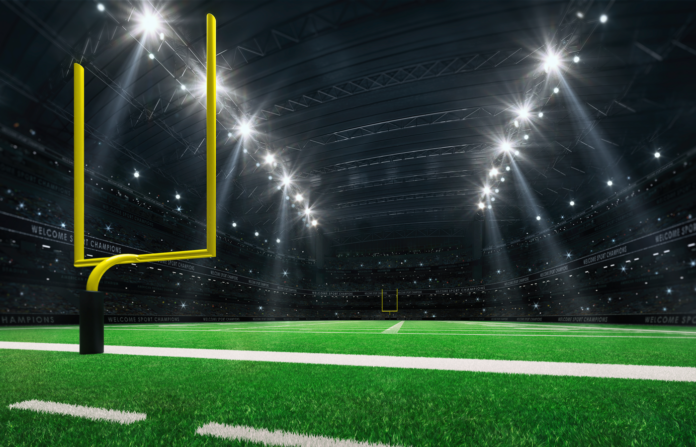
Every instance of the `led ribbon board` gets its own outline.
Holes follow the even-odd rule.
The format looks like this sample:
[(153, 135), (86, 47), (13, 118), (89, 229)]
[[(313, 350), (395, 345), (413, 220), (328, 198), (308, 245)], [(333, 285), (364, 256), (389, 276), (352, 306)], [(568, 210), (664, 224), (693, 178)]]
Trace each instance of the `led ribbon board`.
[(145, 254), (123, 254), (110, 257), (85, 259), (84, 250), (84, 222), (85, 216), (84, 195), (84, 69), (80, 64), (74, 63), (74, 227), (75, 240), (74, 247), (74, 267), (96, 267), (91, 273), (88, 280), (86, 290), (96, 292), (101, 278), (108, 269), (119, 264), (153, 262), (212, 257), (216, 257), (216, 19), (209, 13), (207, 19), (206, 96), (206, 197), (207, 212), (206, 249)]

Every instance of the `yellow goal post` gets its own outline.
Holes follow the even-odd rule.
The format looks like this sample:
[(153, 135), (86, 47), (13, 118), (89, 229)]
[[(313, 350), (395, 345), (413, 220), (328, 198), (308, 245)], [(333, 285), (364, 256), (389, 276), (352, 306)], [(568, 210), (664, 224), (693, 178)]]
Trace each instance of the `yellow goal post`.
[(381, 306), (382, 312), (387, 312), (391, 313), (394, 312), (398, 312), (398, 289), (396, 289), (396, 309), (394, 310), (385, 310), (384, 307), (384, 292), (382, 288), (381, 302)]
[(74, 248), (74, 267), (95, 267), (88, 278), (86, 290), (96, 292), (102, 277), (110, 267), (120, 264), (155, 262), (200, 258), (216, 257), (216, 21), (213, 15), (207, 14), (206, 61), (206, 202), (207, 210), (206, 249), (143, 254), (123, 254), (110, 257), (85, 259), (85, 241), (84, 230), (85, 208), (84, 195), (85, 191), (84, 176), (84, 127), (85, 117), (84, 68), (78, 63), (74, 63), (74, 233), (75, 237)]

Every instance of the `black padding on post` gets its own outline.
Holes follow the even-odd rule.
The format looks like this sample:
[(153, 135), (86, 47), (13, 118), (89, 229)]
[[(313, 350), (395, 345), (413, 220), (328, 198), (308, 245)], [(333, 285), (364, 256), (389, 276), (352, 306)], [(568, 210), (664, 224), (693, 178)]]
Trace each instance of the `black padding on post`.
[(80, 344), (80, 354), (100, 354), (104, 352), (104, 294), (100, 292), (95, 292), (83, 291), (80, 296), (80, 311), (79, 320), (80, 328), (79, 332)]

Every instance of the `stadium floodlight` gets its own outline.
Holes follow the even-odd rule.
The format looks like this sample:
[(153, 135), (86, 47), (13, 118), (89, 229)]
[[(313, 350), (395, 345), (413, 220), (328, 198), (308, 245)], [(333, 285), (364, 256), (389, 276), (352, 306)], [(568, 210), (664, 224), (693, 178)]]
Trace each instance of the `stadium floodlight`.
[(153, 60), (155, 59), (155, 55), (152, 53), (151, 53), (148, 55), (149, 59)]
[(136, 170), (134, 173), (134, 177), (137, 178), (139, 178), (140, 175), (138, 171)]
[(613, 181), (609, 180), (608, 182), (607, 180), (607, 185), (610, 186), (614, 185), (613, 184)]
[(290, 185), (292, 181), (291, 177), (287, 175), (285, 175), (282, 180), (282, 185), (286, 187)]
[(508, 171), (512, 170), (511, 169), (510, 166), (506, 166), (505, 170)]
[(156, 15), (156, 12), (152, 11), (147, 11), (140, 16), (140, 26), (141, 30), (147, 33), (151, 33), (156, 31), (159, 26), (159, 21)]
[(554, 87), (553, 92), (556, 94), (560, 92), (558, 91), (560, 91), (558, 87)]
[(575, 63), (579, 63), (580, 61), (580, 57), (577, 55), (575, 55), (573, 59), (574, 64)]
[(501, 145), (501, 150), (506, 151), (504, 152), (509, 152), (512, 148), (510, 143), (506, 141), (504, 141)]
[(658, 159), (661, 157), (661, 153), (656, 151), (654, 154), (654, 157)]
[(539, 118), (543, 118), (544, 114), (543, 112), (539, 112), (538, 115)]
[(484, 209), (485, 205), (483, 202), (479, 202), (478, 206), (480, 210), (481, 209)]
[(181, 198), (180, 194), (177, 193), (175, 196), (175, 197), (177, 200)]
[(524, 140), (528, 140), (529, 139), (529, 135), (527, 134), (526, 134), (523, 136)]
[(549, 53), (546, 57), (544, 63), (544, 69), (547, 73), (551, 71), (554, 71), (558, 69), (560, 63), (560, 59), (558, 55), (554, 53)]
[(537, 215), (536, 218), (537, 221), (540, 221), (541, 219), (541, 217)]
[(232, 225), (232, 227), (236, 228), (237, 227), (237, 223), (235, 222), (233, 222)]
[(483, 188), (483, 192), (485, 196), (486, 195), (490, 194), (490, 187), (486, 186)]
[(575, 202), (571, 200), (570, 203), (569, 201), (570, 206), (575, 206)]
[(498, 175), (498, 171), (497, 168), (492, 168), (490, 171), (490, 176), (493, 176), (491, 177)]
[(312, 226), (316, 226), (318, 225), (318, 221), (316, 219), (311, 221), (312, 225)]
[(103, 12), (105, 10), (105, 6), (103, 4), (99, 3), (97, 6), (97, 9), (101, 12)]
[(608, 16), (606, 14), (602, 14), (599, 19), (601, 23), (606, 23), (608, 20)]
[(309, 216), (311, 214), (311, 210), (308, 208), (306, 208), (304, 212), (305, 215)]
[(238, 127), (240, 134), (244, 137), (248, 136), (251, 134), (252, 130), (251, 125), (248, 121), (243, 121)]
[[(206, 196), (207, 214), (206, 249), (171, 252), (138, 254), (121, 254), (109, 257), (85, 259), (85, 175), (85, 89), (84, 68), (78, 63), (74, 64), (74, 189), (74, 267), (95, 267), (88, 277), (86, 288), (86, 292), (97, 292), (101, 278), (110, 268), (116, 265), (198, 258), (210, 258), (216, 256), (216, 93), (215, 77), (216, 67), (214, 62), (216, 54), (216, 22), (214, 16), (208, 14), (207, 19), (206, 108), (206, 170), (207, 192)], [(104, 353), (103, 296), (88, 293), (81, 296), (80, 327), (80, 354)], [(156, 20), (149, 16), (143, 16), (148, 18), (145, 24), (149, 27), (156, 27)], [(134, 176), (139, 178), (139, 173), (135, 170)]]
[(584, 18), (584, 13), (580, 11), (578, 11), (576, 15), (580, 19)]
[(267, 154), (265, 158), (265, 162), (268, 164), (270, 164), (274, 163), (275, 159), (273, 155), (269, 153), (270, 154)]
[(303, 196), (299, 193), (297, 193), (295, 197), (295, 200), (298, 201), (298, 202), (303, 200)]
[(180, 88), (181, 90), (185, 90), (187, 89), (186, 85), (182, 84), (181, 83)]
[(164, 33), (160, 33), (159, 38), (160, 36), (160, 40), (164, 40), (165, 36)]
[(259, 232), (257, 231), (253, 234), (257, 237), (259, 236)]
[(276, 241), (278, 243), (280, 243), (281, 242), (279, 238), (277, 238)]
[(518, 118), (522, 120), (528, 119), (529, 117), (529, 110), (525, 107), (521, 107), (523, 108), (518, 109), (517, 114), (518, 112)]
[(518, 120), (514, 120), (514, 122), (513, 123), (516, 128), (519, 128), (519, 122)]

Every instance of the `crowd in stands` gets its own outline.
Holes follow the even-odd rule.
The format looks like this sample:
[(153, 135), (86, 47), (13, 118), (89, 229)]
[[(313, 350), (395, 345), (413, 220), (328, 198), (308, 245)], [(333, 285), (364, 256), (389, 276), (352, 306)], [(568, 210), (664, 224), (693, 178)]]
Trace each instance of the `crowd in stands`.
[[(307, 301), (271, 294), (257, 295), (254, 302), (241, 303), (237, 300), (229, 298), (219, 300), (183, 299), (174, 299), (170, 297), (123, 293), (108, 293), (105, 297), (105, 315), (160, 316), (222, 316), (245, 317), (293, 317), (304, 316), (307, 310)], [(79, 296), (77, 291), (29, 284), (3, 282), (1, 286), (0, 305), (0, 314), (36, 314), (77, 315), (79, 311)]]
[[(184, 261), (197, 268), (190, 270), (159, 264), (122, 265), (108, 271), (101, 288), (109, 293), (106, 314), (329, 318), (381, 318), (379, 290), (428, 291), (419, 295), (403, 294), (398, 307), (407, 318), (443, 318), (554, 315), (598, 315), (630, 313), (672, 313), (695, 312), (696, 268), (694, 249), (683, 244), (665, 250), (629, 256), (510, 287), (499, 286), (505, 281), (550, 269), (571, 261), (617, 247), (651, 233), (692, 219), (696, 214), (696, 168), (689, 162), (646, 182), (583, 215), (528, 238), (483, 251), (483, 277), (475, 280), (470, 246), (424, 247), (408, 251), (393, 250), (387, 253), (343, 252), (326, 259), (325, 281), (316, 284), (313, 262), (309, 257), (269, 250), (268, 244), (252, 245), (231, 234), (219, 233), (218, 258)], [(0, 233), (0, 313), (76, 314), (75, 291), (83, 288), (87, 273), (73, 268), (73, 254), (70, 246), (50, 243), (50, 247), (8, 231)], [(88, 176), (86, 226), (89, 236), (145, 252), (169, 252), (173, 244), (180, 250), (201, 248), (205, 227), (155, 200), (143, 197)], [(69, 191), (55, 185), (71, 185), (70, 167), (44, 157), (1, 141), (5, 174), (0, 181), (0, 211), (59, 228), (72, 228), (72, 199)], [(225, 278), (221, 273), (291, 288), (276, 292)], [(9, 177), (9, 169), (22, 169), (55, 182), (52, 187), (28, 178)], [(433, 293), (441, 289), (491, 285), (486, 291)], [(367, 295), (341, 296), (345, 291), (371, 292)], [(114, 214), (110, 209), (122, 210), (132, 217)], [(317, 290), (313, 296), (295, 289)]]
[(652, 178), (629, 193), (616, 198), (587, 214), (559, 225), (554, 229), (521, 241), (484, 251), (484, 264), (487, 268), (483, 279), (488, 283), (502, 281), (555, 267), (569, 261), (603, 251), (665, 228), (692, 219), (696, 214), (696, 168), (693, 163), (687, 163), (671, 171), (662, 173), (658, 178)]
[[(96, 182), (87, 184), (87, 210), (85, 218), (86, 235), (145, 252), (169, 252), (174, 244), (181, 250), (200, 248), (203, 243), (205, 231), (195, 222), (180, 216), (172, 218), (170, 213), (162, 208), (160, 217), (151, 211), (157, 207), (149, 203), (147, 207), (147, 215), (138, 215), (138, 211), (129, 207), (131, 202), (144, 203), (139, 199), (110, 188), (111, 196)], [(262, 281), (298, 288), (311, 288), (311, 266), (313, 262), (306, 257), (302, 258), (275, 253), (243, 242), (230, 236), (219, 235), (218, 252), (225, 254), (212, 261), (208, 260), (198, 260), (190, 262)], [(42, 185), (8, 179), (0, 180), (0, 211), (69, 230), (72, 226), (72, 200), (67, 194), (61, 195), (59, 190), (47, 189)], [(115, 201), (114, 196), (129, 203), (113, 203), (114, 208), (122, 209), (132, 217), (150, 223), (159, 223), (156, 229), (117, 215), (108, 215), (104, 207), (90, 206), (91, 198), (106, 204)], [(15, 155), (31, 172), (55, 169), (37, 166), (36, 154), (28, 160), (25, 154)], [(87, 256), (104, 256), (98, 252), (90, 253), (88, 246)], [(67, 177), (60, 180), (69, 185)], [(6, 149), (2, 155), (8, 155)]]
[(418, 251), (408, 254), (396, 252), (391, 253), (377, 253), (367, 256), (362, 253), (342, 253), (335, 257), (328, 257), (325, 261), (327, 270), (355, 270), (374, 269), (413, 268), (454, 264), (459, 264), (469, 262), (470, 258), (470, 251), (466, 251), (461, 248), (452, 247), (452, 248), (444, 248), (434, 249), (430, 251)]

